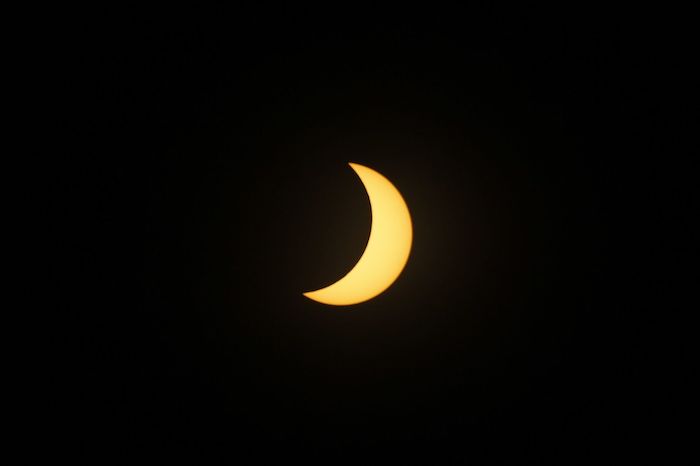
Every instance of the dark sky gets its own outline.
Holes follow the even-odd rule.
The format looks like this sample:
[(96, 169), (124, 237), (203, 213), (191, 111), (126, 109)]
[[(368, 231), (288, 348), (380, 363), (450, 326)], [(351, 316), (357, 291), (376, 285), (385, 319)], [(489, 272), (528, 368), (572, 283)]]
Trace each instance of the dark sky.
[[(653, 310), (635, 304), (661, 285), (644, 275), (646, 238), (632, 233), (646, 228), (638, 219), (663, 212), (663, 205), (643, 184), (662, 182), (663, 171), (650, 178), (647, 161), (664, 147), (659, 133), (667, 124), (656, 88), (665, 53), (653, 30), (624, 15), (545, 11), (505, 12), (482, 8), (446, 11), (354, 11), (287, 8), (279, 11), (100, 11), (71, 31), (82, 67), (66, 92), (82, 95), (79, 149), (64, 168), (78, 181), (63, 186), (81, 200), (75, 212), (88, 219), (63, 246), (76, 251), (71, 264), (86, 277), (80, 299), (87, 309), (79, 324), (82, 371), (73, 393), (77, 430), (70, 440), (84, 458), (183, 457), (290, 461), (296, 455), (329, 463), (350, 458), (363, 462), (417, 460), (429, 465), (455, 461), (560, 459), (565, 465), (607, 456), (644, 455), (665, 449), (656, 433), (658, 417), (672, 409), (658, 401), (658, 375), (649, 369), (663, 365), (646, 334), (655, 324)], [(346, 309), (330, 308), (304, 298), (300, 293), (330, 284), (349, 270), (364, 250), (371, 220), (367, 196), (348, 162), (365, 164), (388, 176), (406, 198), (414, 224), (414, 246), (407, 266), (395, 285), (374, 300)]]

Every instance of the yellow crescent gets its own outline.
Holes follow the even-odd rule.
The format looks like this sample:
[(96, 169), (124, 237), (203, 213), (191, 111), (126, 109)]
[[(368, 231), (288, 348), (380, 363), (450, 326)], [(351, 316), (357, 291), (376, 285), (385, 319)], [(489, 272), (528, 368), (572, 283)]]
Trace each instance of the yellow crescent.
[(325, 304), (339, 306), (356, 304), (374, 298), (391, 286), (401, 273), (407, 262), (411, 249), (413, 233), (411, 219), (407, 205), (398, 190), (389, 180), (379, 173), (367, 167), (350, 162), (350, 167), (356, 172), (365, 187), (370, 201), (372, 222), (369, 238), (363, 254), (354, 267), (346, 275), (336, 282), (322, 289), (303, 293), (308, 298)]

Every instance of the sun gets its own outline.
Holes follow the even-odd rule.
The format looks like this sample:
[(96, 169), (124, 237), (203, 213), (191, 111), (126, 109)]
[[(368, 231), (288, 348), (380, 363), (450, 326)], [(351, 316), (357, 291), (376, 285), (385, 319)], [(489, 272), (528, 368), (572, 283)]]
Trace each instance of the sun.
[(393, 184), (381, 174), (365, 166), (350, 162), (350, 167), (356, 172), (365, 187), (370, 201), (372, 216), (372, 223), (369, 238), (364, 253), (354, 267), (341, 279), (329, 286), (318, 290), (304, 293), (306, 297), (324, 304), (342, 306), (360, 303), (376, 297), (392, 285), (399, 276), (407, 263), (413, 241), (413, 230), (409, 210), (402, 196)]

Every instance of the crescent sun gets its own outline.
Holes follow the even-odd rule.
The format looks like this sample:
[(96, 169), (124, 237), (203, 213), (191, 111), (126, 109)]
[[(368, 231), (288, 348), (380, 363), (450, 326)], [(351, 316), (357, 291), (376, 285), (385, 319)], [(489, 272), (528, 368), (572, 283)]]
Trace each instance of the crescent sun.
[(381, 174), (367, 167), (354, 163), (349, 163), (350, 167), (356, 172), (365, 187), (370, 201), (372, 222), (369, 238), (365, 250), (357, 263), (346, 275), (336, 282), (322, 289), (303, 293), (307, 297), (315, 301), (330, 305), (342, 306), (355, 304), (372, 299), (390, 287), (399, 276), (406, 264), (410, 253), (412, 242), (412, 223), (408, 208), (402, 196), (393, 184)]

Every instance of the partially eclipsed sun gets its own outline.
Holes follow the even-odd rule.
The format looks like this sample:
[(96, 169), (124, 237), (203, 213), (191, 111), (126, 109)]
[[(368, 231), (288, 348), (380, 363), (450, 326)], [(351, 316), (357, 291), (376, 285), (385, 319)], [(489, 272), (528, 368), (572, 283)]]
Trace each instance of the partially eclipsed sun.
[(379, 173), (367, 167), (350, 162), (351, 168), (356, 172), (365, 187), (370, 201), (372, 217), (371, 231), (365, 251), (354, 267), (342, 278), (333, 284), (321, 289), (304, 293), (306, 297), (325, 304), (339, 306), (356, 304), (374, 298), (390, 287), (400, 274), (407, 263), (412, 243), (412, 223), (408, 208), (400, 193), (389, 180)]

